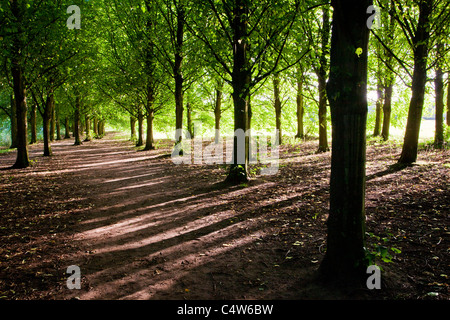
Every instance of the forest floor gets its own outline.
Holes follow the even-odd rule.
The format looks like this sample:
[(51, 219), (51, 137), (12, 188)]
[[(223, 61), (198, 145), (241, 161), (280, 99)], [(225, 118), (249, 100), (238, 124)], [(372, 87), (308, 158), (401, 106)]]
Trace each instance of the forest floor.
[[(249, 183), (231, 187), (222, 183), (227, 172), (225, 165), (175, 165), (170, 158), (170, 141), (158, 141), (158, 150), (140, 151), (122, 136), (110, 132), (104, 138), (73, 146), (73, 139), (53, 142), (54, 157), (42, 158), (42, 144), (30, 146), (30, 157), (33, 161), (32, 167), (19, 170), (8, 169), (14, 162), (16, 152), (0, 153), (0, 226), (0, 299), (308, 299), (419, 299), (448, 300), (450, 172), (449, 150), (437, 151), (429, 146), (421, 146), (417, 163), (401, 170), (393, 166), (401, 153), (401, 145), (394, 142), (383, 143), (375, 139), (368, 141), (366, 204), (367, 249), (376, 256), (376, 262), (382, 269), (382, 290), (328, 288), (315, 281), (315, 275), (326, 250), (326, 223), (329, 201), (330, 152), (316, 154), (317, 140), (282, 145), (278, 175), (260, 176), (258, 166), (251, 167), (252, 178)], [(71, 265), (80, 266), (82, 278), (81, 290), (68, 290), (66, 268)]]

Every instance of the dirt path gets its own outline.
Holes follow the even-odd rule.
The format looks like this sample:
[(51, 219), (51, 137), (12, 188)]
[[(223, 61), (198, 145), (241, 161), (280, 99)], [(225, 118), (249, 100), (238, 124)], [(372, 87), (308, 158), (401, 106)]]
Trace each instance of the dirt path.
[[(32, 169), (1, 171), (3, 222), (0, 273), (0, 290), (5, 298), (82, 299), (310, 299), (390, 297), (427, 297), (428, 292), (438, 292), (437, 298), (448, 297), (445, 271), (449, 261), (445, 249), (448, 244), (448, 167), (438, 162), (448, 154), (423, 154), (424, 158), (436, 157), (435, 164), (414, 167), (400, 173), (386, 169), (399, 152), (398, 147), (384, 146), (383, 151), (373, 150), (368, 153), (368, 189), (367, 202), (368, 228), (373, 235), (367, 240), (376, 245), (376, 236), (388, 237), (387, 244), (402, 248), (403, 253), (386, 267), (391, 288), (380, 293), (362, 289), (345, 293), (321, 287), (314, 283), (313, 276), (324, 254), (328, 195), (329, 153), (315, 155), (315, 141), (283, 150), (280, 175), (259, 177), (246, 185), (231, 187), (222, 184), (226, 172), (223, 166), (175, 165), (167, 155), (171, 148), (163, 143), (154, 151), (137, 151), (130, 142), (116, 139), (110, 134), (101, 140), (95, 140), (76, 147), (68, 140), (52, 144), (55, 156), (50, 159), (42, 159), (40, 145), (31, 147), (30, 157), (37, 160)], [(422, 205), (430, 205), (421, 215), (415, 230), (410, 229), (410, 209), (398, 201), (409, 195)], [(82, 276), (82, 290), (69, 290), (65, 285), (68, 265), (79, 265)], [(417, 190), (404, 187), (402, 194), (392, 188), (401, 175), (408, 177), (402, 183), (413, 183)], [(13, 163), (13, 153), (0, 155), (0, 167), (5, 168)], [(402, 205), (404, 214), (393, 217), (391, 211)], [(410, 179), (423, 176), (426, 171), (430, 175), (427, 181)], [(417, 196), (422, 182), (428, 193)], [(431, 271), (423, 269), (423, 254)], [(433, 281), (439, 285), (425, 286)], [(423, 275), (424, 270), (432, 275)]]

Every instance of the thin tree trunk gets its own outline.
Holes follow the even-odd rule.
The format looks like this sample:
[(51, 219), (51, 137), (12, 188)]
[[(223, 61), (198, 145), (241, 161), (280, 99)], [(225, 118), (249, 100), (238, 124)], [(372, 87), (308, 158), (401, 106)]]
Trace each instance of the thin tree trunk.
[(327, 63), (326, 55), (328, 51), (327, 49), (329, 41), (330, 35), (330, 24), (329, 11), (328, 6), (324, 6), (322, 11), (323, 13), (323, 20), (321, 36), (321, 45), (322, 53), (320, 57), (320, 64), (319, 69), (317, 74), (318, 76), (319, 104), (318, 108), (319, 126), (319, 145), (318, 152), (324, 152), (329, 150), (328, 144), (327, 131), (327, 97), (326, 93)]
[(186, 104), (187, 118), (187, 129), (189, 133), (191, 138), (194, 138), (194, 133), (192, 119), (192, 108), (190, 103), (189, 102)]
[(90, 120), (88, 115), (85, 115), (85, 127), (86, 137), (84, 141), (91, 141), (90, 126)]
[(146, 144), (144, 150), (154, 150), (155, 148), (154, 144), (153, 129), (154, 111), (152, 110), (150, 110), (147, 115), (147, 129)]
[(215, 143), (218, 144), (220, 139), (220, 123), (222, 111), (221, 109), (222, 99), (223, 82), (220, 82), (220, 83), (216, 89), (216, 96), (214, 112), (215, 118)]
[(297, 131), (296, 138), (304, 138), (304, 122), (303, 120), (304, 116), (304, 112), (303, 91), (303, 84), (304, 80), (303, 75), (302, 73), (297, 81), (297, 95), (296, 99), (297, 113), (296, 111), (297, 117)]
[(136, 145), (137, 146), (142, 146), (143, 144), (143, 115), (142, 110), (139, 110), (138, 115), (138, 139)]
[(44, 156), (50, 156), (52, 155), (51, 144), (51, 134), (50, 132), (52, 115), (53, 111), (53, 95), (54, 94), (50, 93), (47, 98), (46, 103), (44, 107), (43, 118), (43, 136), (44, 142)]
[(56, 112), (55, 107), (54, 98), (53, 98), (51, 114), (50, 127), (50, 132), (49, 130), (50, 136), (50, 141), (54, 141), (55, 136), (56, 118)]
[(30, 128), (31, 130), (31, 137), (30, 144), (33, 144), (37, 142), (37, 105), (35, 104), (32, 105), (31, 114)]
[[(330, 190), (330, 208), (328, 222), (327, 250), (320, 267), (321, 274), (328, 280), (361, 281), (365, 276), (365, 207), (364, 203), (365, 195), (365, 155), (366, 151), (367, 91), (367, 57), (369, 34), (369, 30), (366, 26), (366, 11), (372, 0), (360, 0), (346, 1), (332, 0), (333, 11), (333, 27), (331, 44), (330, 67), (330, 74), (327, 86), (327, 93), (330, 104), (332, 127), (332, 144)], [(355, 55), (355, 47), (363, 49), (361, 55)]]
[(10, 127), (11, 131), (11, 142), (10, 149), (17, 148), (17, 113), (15, 100), (12, 95), (10, 99), (11, 109), (11, 117), (10, 115), (11, 125)]
[(277, 73), (275, 74), (274, 75), (273, 81), (274, 93), (274, 103), (275, 113), (276, 127), (278, 140), (278, 144), (281, 145), (282, 141), (281, 120), (281, 116), (282, 106), (280, 98), (280, 91), (279, 87), (280, 83), (279, 74)]
[(384, 89), (384, 97), (383, 108), (383, 116), (382, 133), (381, 135), (384, 141), (387, 141), (389, 138), (390, 125), (391, 113), (391, 107), (392, 99), (393, 85), (391, 84), (387, 85)]
[(428, 47), (429, 37), (429, 22), (431, 17), (432, 9), (431, 1), (421, 1), (419, 5), (419, 16), (417, 28), (413, 43), (416, 46), (414, 52), (414, 67), (412, 83), (412, 95), (409, 108), (406, 130), (401, 156), (398, 162), (401, 164), (410, 164), (416, 161), (417, 157), (419, 135), (424, 101), (427, 72)]
[(69, 139), (70, 137), (70, 129), (69, 118), (67, 115), (65, 118), (65, 134), (64, 139)]
[(383, 98), (383, 87), (381, 83), (379, 82), (381, 81), (379, 78), (377, 85), (377, 95), (376, 108), (376, 112), (375, 125), (373, 135), (374, 136), (376, 137), (380, 135), (381, 119), (382, 114)]
[(450, 126), (450, 72), (448, 73), (447, 88), (447, 119), (446, 117), (447, 126)]
[(443, 47), (442, 43), (437, 43), (437, 55), (438, 63), (436, 72), (435, 85), (435, 133), (434, 144), (436, 148), (442, 148), (444, 141), (444, 105), (444, 85), (443, 78), (442, 61), (441, 63), (442, 55), (442, 51)]
[(74, 127), (73, 134), (75, 138), (74, 146), (75, 145), (80, 145), (82, 144), (80, 136), (80, 98), (78, 94), (77, 93), (75, 105), (74, 120), (74, 124), (73, 122)]
[(54, 107), (56, 108), (56, 140), (61, 140), (61, 129), (59, 109), (59, 104), (58, 107)]
[(137, 120), (134, 116), (130, 116), (130, 124), (131, 132), (131, 136), (130, 140), (133, 141), (136, 139), (136, 130), (135, 125)]

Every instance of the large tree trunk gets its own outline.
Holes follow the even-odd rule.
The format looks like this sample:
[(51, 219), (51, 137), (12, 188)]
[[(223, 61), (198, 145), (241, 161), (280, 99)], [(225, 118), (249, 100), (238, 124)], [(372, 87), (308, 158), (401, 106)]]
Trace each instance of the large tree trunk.
[(318, 108), (319, 128), (319, 143), (318, 152), (324, 152), (329, 150), (328, 144), (327, 129), (327, 97), (326, 93), (327, 63), (326, 55), (328, 51), (327, 49), (329, 41), (330, 35), (330, 24), (329, 11), (328, 6), (324, 6), (322, 12), (323, 10), (323, 20), (321, 36), (321, 45), (322, 53), (320, 57), (320, 64), (319, 69), (317, 74), (318, 78), (319, 102)]
[(11, 70), (13, 79), (13, 85), (15, 100), (16, 109), (17, 129), (17, 134), (16, 138), (17, 146), (17, 155), (15, 165), (14, 163), (13, 168), (24, 168), (28, 167), (30, 163), (28, 154), (27, 131), (27, 113), (26, 94), (25, 81), (23, 75), (23, 70), (18, 60), (14, 58), (13, 61)]
[(303, 120), (304, 116), (304, 112), (303, 91), (303, 85), (304, 79), (303, 74), (300, 74), (298, 79), (297, 82), (297, 94), (296, 101), (297, 113), (296, 111), (297, 119), (297, 131), (296, 138), (304, 138), (304, 124)]
[(274, 75), (273, 81), (274, 93), (274, 105), (275, 113), (276, 127), (278, 140), (278, 144), (281, 145), (282, 141), (281, 119), (282, 106), (280, 96), (280, 89), (279, 87), (280, 83), (279, 74), (277, 73), (275, 74)]
[(32, 105), (31, 114), (31, 119), (30, 123), (31, 137), (30, 144), (33, 144), (37, 142), (37, 106), (35, 103)]
[(412, 43), (415, 45), (414, 56), (414, 67), (412, 83), (412, 95), (409, 108), (406, 130), (401, 156), (398, 162), (401, 164), (410, 164), (416, 161), (417, 157), (419, 135), (424, 101), (427, 72), (428, 47), (429, 37), (429, 22), (431, 17), (432, 9), (431, 1), (421, 1), (419, 5), (419, 18), (415, 36)]
[(247, 53), (248, 49), (247, 38), (247, 27), (248, 5), (246, 1), (242, 0), (236, 0), (233, 9), (233, 19), (231, 24), (233, 32), (233, 63), (232, 78), (234, 113), (234, 130), (233, 153), (233, 159), (226, 181), (232, 184), (238, 184), (248, 181), (248, 156), (245, 135), (247, 128), (248, 104), (247, 106), (250, 83), (250, 76)]
[(443, 80), (442, 59), (442, 51), (443, 47), (442, 43), (437, 43), (437, 56), (438, 62), (436, 71), (435, 86), (435, 133), (434, 144), (436, 148), (442, 148), (444, 141), (444, 118), (443, 120), (444, 112), (444, 84)]
[[(372, 4), (371, 0), (358, 0), (346, 1), (332, 0), (332, 5), (334, 9), (331, 46), (329, 81), (327, 85), (327, 94), (329, 98), (332, 124), (332, 144), (330, 190), (330, 207), (328, 223), (327, 251), (320, 267), (321, 274), (329, 280), (361, 281), (365, 275), (365, 207), (364, 203), (365, 195), (365, 157), (366, 147), (367, 89), (367, 59), (369, 30), (366, 26), (366, 11), (368, 6)], [(362, 55), (355, 54), (358, 47), (362, 49)]]

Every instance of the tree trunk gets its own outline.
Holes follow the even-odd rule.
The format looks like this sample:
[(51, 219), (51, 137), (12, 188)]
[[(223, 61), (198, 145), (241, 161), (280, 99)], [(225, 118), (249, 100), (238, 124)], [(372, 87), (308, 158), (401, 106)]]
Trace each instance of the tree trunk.
[(59, 104), (57, 108), (56, 106), (56, 140), (61, 140), (61, 129), (59, 109)]
[(274, 102), (276, 126), (278, 140), (278, 144), (281, 145), (282, 141), (281, 120), (281, 116), (282, 106), (280, 98), (280, 91), (279, 87), (280, 83), (279, 74), (277, 73), (275, 74), (274, 75), (273, 81), (274, 93)]
[(154, 111), (150, 110), (147, 115), (147, 129), (146, 144), (144, 150), (154, 150), (155, 148), (154, 144), (153, 131), (153, 130)]
[[(185, 14), (183, 6), (180, 3), (177, 9), (177, 22), (176, 39), (175, 50), (174, 71), (173, 69), (175, 80), (175, 95), (176, 131), (180, 132), (180, 134), (176, 134), (175, 145), (180, 145), (177, 147), (181, 147), (182, 136), (183, 120), (183, 83), (184, 81), (182, 73), (183, 51), (183, 40), (184, 32)], [(180, 155), (184, 152), (180, 149)]]
[(391, 108), (392, 98), (393, 86), (394, 85), (390, 84), (384, 88), (384, 92), (385, 96), (384, 95), (383, 110), (383, 116), (382, 133), (381, 135), (384, 141), (387, 141), (389, 138), (390, 125), (391, 113)]
[(142, 111), (143, 110), (139, 110), (138, 115), (138, 137), (137, 141), (136, 146), (139, 146), (138, 147), (143, 145), (143, 123), (144, 117)]
[(80, 145), (82, 144), (80, 136), (80, 98), (77, 94), (76, 99), (75, 105), (74, 120), (74, 127), (73, 134), (75, 138), (74, 146), (75, 145)]
[(297, 93), (296, 102), (297, 110), (296, 115), (297, 113), (297, 131), (296, 138), (304, 138), (304, 121), (303, 123), (304, 113), (303, 92), (303, 84), (304, 80), (303, 75), (302, 73), (297, 81)]
[(15, 100), (12, 95), (10, 99), (11, 107), (11, 117), (10, 115), (11, 125), (10, 127), (11, 131), (11, 142), (10, 149), (17, 148), (17, 113)]
[(24, 13), (21, 6), (17, 0), (10, 0), (11, 12), (17, 22), (17, 29), (14, 36), (12, 47), (12, 53), (11, 70), (13, 81), (13, 88), (16, 111), (17, 131), (16, 140), (17, 146), (17, 154), (16, 161), (12, 168), (27, 168), (30, 164), (28, 154), (27, 131), (27, 115), (26, 92), (25, 79), (24, 79), (23, 54), (22, 48), (23, 48), (22, 38), (23, 28), (23, 21)]
[(401, 156), (398, 162), (401, 164), (411, 164), (417, 160), (418, 143), (424, 100), (427, 71), (428, 48), (429, 36), (429, 23), (432, 11), (431, 1), (421, 1), (419, 5), (419, 18), (413, 43), (415, 47), (414, 54), (414, 67), (412, 83), (412, 95), (409, 108), (406, 130)]
[(55, 107), (54, 98), (51, 99), (53, 99), (52, 104), (51, 116), (50, 129), (50, 141), (54, 141), (55, 128), (56, 120), (56, 112)]
[(216, 96), (214, 112), (215, 118), (215, 143), (218, 144), (220, 139), (220, 123), (222, 111), (221, 109), (222, 99), (223, 82), (220, 82), (220, 83), (216, 89)]
[(51, 122), (53, 110), (53, 95), (54, 94), (50, 93), (47, 98), (46, 103), (44, 107), (43, 118), (43, 128), (44, 156), (50, 156), (52, 155), (51, 144), (51, 135), (50, 131), (51, 127)]
[(329, 150), (328, 144), (327, 131), (327, 98), (326, 94), (327, 62), (326, 55), (328, 51), (327, 49), (329, 41), (330, 33), (330, 24), (329, 11), (328, 6), (323, 6), (323, 20), (321, 36), (321, 45), (322, 53), (320, 57), (320, 64), (319, 69), (317, 74), (318, 78), (319, 102), (318, 110), (319, 126), (319, 145), (318, 152), (324, 152)]
[[(330, 74), (327, 86), (327, 94), (329, 98), (332, 124), (332, 144), (330, 190), (330, 208), (328, 222), (327, 251), (319, 269), (325, 280), (344, 280), (347, 284), (362, 280), (365, 276), (365, 207), (364, 203), (365, 195), (365, 154), (366, 150), (367, 92), (367, 59), (369, 30), (366, 26), (366, 11), (368, 6), (372, 4), (371, 0), (358, 0), (346, 1), (332, 0), (331, 4), (334, 9), (330, 61)], [(354, 54), (357, 47), (362, 49), (362, 55)]]
[(447, 126), (450, 126), (450, 71), (448, 75), (447, 88), (447, 119), (446, 117)]
[(186, 106), (187, 114), (187, 129), (190, 135), (191, 139), (194, 138), (194, 133), (192, 119), (192, 108), (190, 103), (188, 102)]
[(442, 43), (437, 43), (437, 59), (438, 59), (436, 72), (435, 85), (435, 135), (434, 144), (436, 148), (442, 148), (444, 141), (444, 105), (444, 88), (443, 75), (442, 64), (441, 60), (443, 59), (442, 55), (442, 51), (443, 47)]
[(70, 131), (69, 133), (70, 129), (69, 118), (67, 115), (65, 118), (65, 134), (64, 139), (69, 139), (70, 137)]
[(86, 137), (84, 141), (91, 141), (90, 126), (90, 120), (88, 115), (85, 115), (85, 127)]
[(234, 130), (233, 153), (233, 160), (229, 172), (225, 181), (232, 184), (239, 184), (248, 181), (248, 158), (245, 134), (247, 128), (248, 112), (247, 97), (249, 93), (250, 85), (250, 76), (247, 53), (248, 49), (247, 38), (247, 29), (248, 3), (244, 0), (236, 0), (233, 9), (233, 19), (231, 23), (233, 34), (233, 63), (232, 78), (234, 113)]
[(31, 114), (31, 119), (30, 124), (31, 128), (31, 137), (30, 144), (33, 144), (37, 142), (37, 105), (35, 104), (32, 105)]
[(133, 141), (136, 139), (136, 130), (135, 125), (137, 120), (134, 116), (130, 116), (130, 124), (131, 132), (131, 136), (130, 140)]
[(377, 95), (376, 108), (376, 112), (375, 125), (373, 135), (374, 136), (376, 137), (380, 135), (381, 119), (382, 114), (383, 98), (383, 87), (381, 83), (379, 82), (381, 81), (379, 78), (377, 85)]

